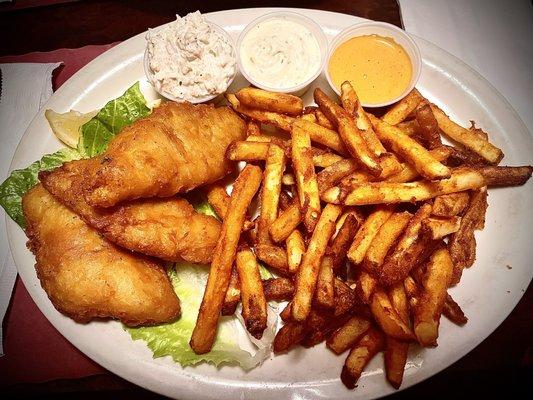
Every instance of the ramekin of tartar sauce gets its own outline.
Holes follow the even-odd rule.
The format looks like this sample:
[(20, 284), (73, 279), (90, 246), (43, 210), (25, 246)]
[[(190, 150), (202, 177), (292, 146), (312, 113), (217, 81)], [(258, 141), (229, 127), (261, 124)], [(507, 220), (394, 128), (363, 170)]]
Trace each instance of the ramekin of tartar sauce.
[(293, 12), (273, 12), (265, 15), (254, 20), (242, 31), (237, 42), (238, 59), (238, 65), (241, 72), (248, 81), (255, 86), (265, 90), (299, 95), (303, 93), (314, 80), (319, 76), (323, 69), (327, 59), (328, 45), (327, 39), (319, 25), (309, 18)]
[(179, 102), (188, 101), (192, 103), (201, 103), (212, 99), (225, 92), (234, 79), (237, 70), (235, 49), (230, 35), (223, 29), (217, 25), (206, 20), (200, 12), (196, 11), (183, 17), (178, 16), (175, 21), (156, 29), (150, 29), (146, 35), (147, 45), (144, 57), (144, 67), (146, 76), (158, 93), (171, 100)]
[(422, 61), (419, 49), (415, 42), (406, 32), (391, 24), (380, 22), (365, 22), (348, 27), (337, 35), (331, 43), (326, 69), (326, 77), (333, 90), (340, 95), (340, 87), (344, 81), (350, 81), (364, 107), (381, 107), (395, 103), (407, 95), (415, 86), (421, 73)]

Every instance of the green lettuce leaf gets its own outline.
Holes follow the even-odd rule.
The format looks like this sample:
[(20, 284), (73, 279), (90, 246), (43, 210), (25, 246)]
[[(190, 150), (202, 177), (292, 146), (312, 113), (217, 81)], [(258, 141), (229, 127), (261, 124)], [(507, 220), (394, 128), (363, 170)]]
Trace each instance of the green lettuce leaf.
[(102, 153), (107, 147), (111, 139), (126, 126), (151, 113), (151, 109), (147, 106), (146, 101), (140, 90), (138, 81), (121, 96), (107, 103), (98, 113), (95, 117), (82, 126), (80, 138), (78, 144), (78, 150), (84, 158), (92, 157)]
[(57, 167), (61, 165), (65, 162), (81, 158), (77, 150), (68, 148), (64, 148), (56, 152), (43, 156), (41, 160), (35, 162), (25, 169), (16, 170), (12, 171), (10, 175), (0, 186), (0, 204), (5, 210), (8, 215), (21, 227), (25, 229), (25, 222), (22, 210), (22, 198), (26, 192), (38, 182), (38, 172), (42, 170), (49, 170)]
[(49, 170), (57, 167), (68, 161), (83, 158), (91, 157), (100, 153), (106, 148), (111, 138), (115, 135), (125, 126), (150, 113), (150, 109), (146, 106), (146, 101), (139, 88), (139, 83), (137, 82), (118, 98), (107, 103), (95, 117), (82, 126), (78, 149), (64, 148), (52, 154), (46, 155), (26, 168), (12, 171), (10, 175), (0, 186), (0, 204), (11, 218), (21, 227), (25, 229), (25, 222), (22, 210), (22, 198), (26, 192), (38, 182), (38, 172), (42, 170)]

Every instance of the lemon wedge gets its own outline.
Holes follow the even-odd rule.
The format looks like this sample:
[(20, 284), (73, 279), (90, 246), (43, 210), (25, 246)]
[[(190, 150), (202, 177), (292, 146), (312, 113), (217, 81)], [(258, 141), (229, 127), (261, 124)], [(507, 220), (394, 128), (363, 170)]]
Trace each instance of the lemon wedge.
[(89, 112), (84, 114), (74, 110), (64, 113), (58, 113), (49, 109), (45, 111), (45, 116), (49, 123), (55, 136), (61, 141), (69, 147), (76, 148), (79, 140), (81, 126), (87, 122), (96, 115), (98, 111)]

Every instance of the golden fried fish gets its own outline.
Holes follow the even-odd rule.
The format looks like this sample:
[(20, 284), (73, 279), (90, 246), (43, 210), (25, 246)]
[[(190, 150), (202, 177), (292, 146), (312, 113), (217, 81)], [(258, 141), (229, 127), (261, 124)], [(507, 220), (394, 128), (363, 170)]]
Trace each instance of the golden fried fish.
[(163, 267), (147, 257), (135, 255), (119, 248), (106, 240), (71, 211), (60, 203), (39, 184), (26, 194), (23, 199), (23, 209), (27, 224), (26, 233), (29, 239), (28, 246), (36, 257), (36, 271), (43, 287), (56, 309), (79, 322), (86, 322), (96, 318), (115, 318), (128, 325), (132, 326), (161, 323), (173, 320), (180, 315), (180, 304)]
[(138, 200), (107, 208), (91, 207), (83, 196), (83, 166), (79, 163), (71, 163), (52, 172), (43, 171), (39, 174), (39, 178), (44, 187), (61, 202), (81, 217), (87, 223), (98, 230), (109, 240), (128, 249), (173, 262), (209, 263), (220, 232), (220, 223), (213, 217), (197, 213), (189, 203), (184, 199), (174, 197), (162, 199), (158, 198)]
[(112, 139), (106, 151), (102, 154), (89, 160), (76, 161), (70, 162), (83, 164), (82, 176), (85, 180), (85, 198), (91, 206), (110, 207), (125, 200), (156, 197), (168, 197), (191, 190), (203, 184), (211, 183), (227, 175), (232, 170), (232, 163), (225, 158), (226, 149), (233, 141), (245, 139), (245, 122), (228, 107), (215, 108), (213, 105), (166, 102), (154, 110), (151, 115), (141, 119), (126, 127)]

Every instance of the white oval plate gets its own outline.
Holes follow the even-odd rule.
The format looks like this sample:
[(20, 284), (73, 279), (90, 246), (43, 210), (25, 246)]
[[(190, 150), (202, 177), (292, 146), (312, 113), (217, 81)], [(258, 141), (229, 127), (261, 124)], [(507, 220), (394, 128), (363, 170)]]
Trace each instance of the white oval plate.
[[(133, 342), (118, 322), (95, 322), (85, 325), (78, 324), (55, 311), (40, 285), (34, 269), (34, 256), (25, 248), (26, 237), (18, 226), (9, 219), (7, 226), (12, 252), (21, 277), (32, 298), (46, 317), (70, 342), (95, 361), (123, 378), (156, 392), (181, 399), (205, 398), (218, 400), (243, 398), (264, 399), (291, 398), (369, 398), (382, 396), (394, 392), (382, 374), (382, 357), (377, 357), (370, 365), (355, 391), (348, 391), (338, 378), (345, 357), (336, 357), (321, 344), (312, 349), (299, 349), (269, 359), (260, 367), (246, 373), (236, 367), (215, 368), (207, 365), (183, 369), (167, 357), (153, 360), (151, 353), (141, 340)], [(405, 374), (403, 388), (410, 386), (442, 370), (470, 351), (490, 334), (510, 313), (526, 289), (532, 277), (533, 248), (530, 235), (533, 224), (533, 193), (531, 183), (519, 188), (490, 190), (486, 229), (478, 233), (478, 256), (475, 265), (464, 273), (461, 284), (450, 291), (469, 317), (469, 323), (460, 329), (443, 318), (437, 349), (414, 351)], [(466, 125), (471, 118), (491, 135), (491, 140), (505, 151), (504, 165), (530, 164), (533, 147), (532, 137), (508, 102), (485, 80), (469, 67), (443, 50), (421, 39), (415, 38), (423, 57), (423, 70), (418, 87), (423, 94), (443, 108), (454, 119)], [(155, 93), (146, 82), (143, 71), (142, 59), (145, 46), (144, 34), (140, 34), (116, 46), (87, 65), (66, 82), (52, 97), (35, 118), (17, 148), (11, 168), (22, 168), (60, 147), (44, 117), (44, 109), (50, 108), (58, 112), (74, 109), (85, 112), (100, 108), (109, 100), (118, 96), (137, 80), (141, 80), (144, 93), (153, 98)], [(234, 39), (249, 21), (261, 15), (279, 9), (240, 9), (206, 14), (209, 19), (227, 29)], [(319, 22), (329, 39), (345, 27), (364, 20), (353, 16), (313, 10), (293, 9)], [(322, 75), (315, 84), (323, 88), (329, 87)], [(235, 85), (243, 84), (242, 76), (237, 78)], [(306, 94), (306, 100), (311, 100), (311, 91)]]

